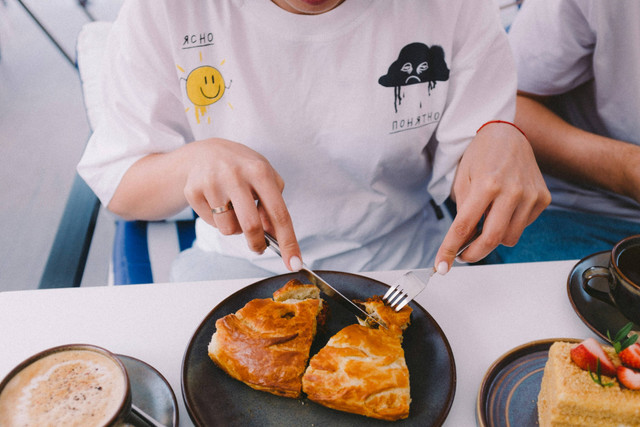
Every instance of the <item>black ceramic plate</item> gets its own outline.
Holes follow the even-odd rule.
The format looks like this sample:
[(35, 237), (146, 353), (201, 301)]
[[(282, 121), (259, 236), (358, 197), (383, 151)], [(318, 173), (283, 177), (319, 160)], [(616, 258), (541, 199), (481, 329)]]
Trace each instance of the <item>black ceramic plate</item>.
[(148, 364), (138, 359), (129, 356), (121, 355), (116, 355), (125, 366), (130, 379), (132, 394), (132, 403), (166, 427), (177, 427), (179, 418), (177, 401), (173, 391), (167, 380), (154, 368)]
[[(260, 281), (240, 290), (219, 304), (207, 315), (194, 334), (185, 352), (182, 369), (182, 391), (187, 410), (194, 424), (198, 426), (232, 425), (273, 426), (291, 425), (324, 426), (389, 425), (386, 422), (334, 410), (319, 405), (306, 399), (290, 399), (255, 390), (228, 376), (208, 358), (207, 347), (214, 332), (216, 320), (241, 308), (249, 301), (255, 298), (268, 298), (289, 280), (296, 278), (305, 281), (304, 277), (291, 273)], [(409, 418), (395, 423), (399, 425), (438, 426), (443, 423), (449, 412), (455, 392), (456, 378), (454, 358), (448, 341), (437, 323), (425, 310), (413, 301), (410, 305), (413, 310), (411, 325), (405, 332), (403, 346), (410, 375), (412, 401)], [(347, 298), (360, 300), (385, 293), (388, 286), (382, 283), (362, 276), (338, 272), (322, 271), (320, 275), (330, 283), (335, 285)], [(331, 313), (326, 333), (318, 334), (312, 350), (313, 355), (325, 345), (329, 338), (344, 327), (355, 322), (355, 317), (338, 304), (327, 298)]]
[[(588, 256), (579, 261), (574, 267), (571, 272), (568, 279), (567, 288), (568, 296), (574, 310), (580, 318), (589, 328), (603, 339), (608, 341), (607, 336), (607, 330), (613, 335), (630, 321), (614, 307), (610, 305), (592, 297), (583, 290), (581, 283), (582, 274), (588, 268), (594, 266), (607, 266), (609, 261), (610, 251), (603, 251)], [(606, 292), (608, 286), (606, 279), (596, 278), (591, 281), (592, 286), (596, 287)], [(640, 326), (634, 325), (634, 330), (640, 330)]]
[(476, 415), (479, 427), (489, 427), (516, 426), (521, 427), (538, 426), (537, 413), (537, 397), (539, 393), (544, 367), (548, 358), (548, 348), (556, 341), (580, 342), (576, 339), (559, 338), (531, 342), (515, 348), (502, 356), (489, 368), (483, 380), (478, 394)]

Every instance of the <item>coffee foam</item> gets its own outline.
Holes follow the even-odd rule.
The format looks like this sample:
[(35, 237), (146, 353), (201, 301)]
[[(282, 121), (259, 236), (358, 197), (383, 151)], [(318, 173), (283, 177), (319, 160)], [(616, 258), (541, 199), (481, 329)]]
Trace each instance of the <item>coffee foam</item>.
[(118, 365), (110, 359), (96, 352), (84, 350), (73, 350), (54, 353), (38, 360), (25, 368), (12, 379), (0, 396), (0, 426), (37, 425), (56, 425), (75, 426), (104, 425), (117, 413), (126, 392), (126, 381)]

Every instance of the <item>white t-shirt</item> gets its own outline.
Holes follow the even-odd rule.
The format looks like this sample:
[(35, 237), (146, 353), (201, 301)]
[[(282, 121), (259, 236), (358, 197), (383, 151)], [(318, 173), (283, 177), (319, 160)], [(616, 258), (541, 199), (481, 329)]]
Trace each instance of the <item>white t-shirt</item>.
[[(135, 161), (150, 153), (171, 151), (191, 141), (219, 137), (243, 143), (266, 157), (285, 181), (284, 197), (290, 212), (305, 262), (312, 267), (348, 271), (420, 267), (431, 264), (451, 219), (437, 220), (430, 200), (440, 205), (449, 195), (457, 163), (479, 126), (491, 119), (513, 120), (515, 108), (515, 68), (497, 10), (491, 0), (469, 2), (464, 0), (396, 1), (348, 0), (330, 12), (315, 16), (294, 15), (265, 0), (205, 0), (188, 2), (141, 0), (125, 2), (108, 41), (104, 91), (106, 114), (92, 136), (78, 170), (106, 206), (125, 172)], [(196, 244), (203, 249), (246, 258), (271, 271), (280, 271), (283, 263), (270, 254), (251, 254), (242, 236), (225, 237), (199, 219)]]
[[(577, 127), (616, 139), (640, 145), (640, 2), (633, 0), (606, 1), (596, 0), (526, 0), (509, 31), (509, 39), (513, 48), (518, 70), (518, 88), (523, 91), (541, 95), (568, 94), (556, 99), (562, 116)], [(640, 205), (631, 199), (592, 187), (576, 185), (545, 175), (553, 199), (552, 207), (562, 208), (615, 216), (632, 221), (640, 221)]]

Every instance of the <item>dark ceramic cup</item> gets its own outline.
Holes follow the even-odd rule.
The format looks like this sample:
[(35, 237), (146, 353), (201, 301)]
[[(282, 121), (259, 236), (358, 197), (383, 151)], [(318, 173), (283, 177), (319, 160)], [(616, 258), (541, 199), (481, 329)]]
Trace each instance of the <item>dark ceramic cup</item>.
[[(609, 259), (608, 266), (593, 266), (584, 271), (582, 277), (582, 287), (589, 295), (615, 307), (626, 317), (635, 324), (640, 325), (640, 234), (626, 238), (617, 243), (612, 250)], [(589, 283), (596, 278), (603, 278), (607, 280), (609, 285), (606, 291), (597, 289)]]

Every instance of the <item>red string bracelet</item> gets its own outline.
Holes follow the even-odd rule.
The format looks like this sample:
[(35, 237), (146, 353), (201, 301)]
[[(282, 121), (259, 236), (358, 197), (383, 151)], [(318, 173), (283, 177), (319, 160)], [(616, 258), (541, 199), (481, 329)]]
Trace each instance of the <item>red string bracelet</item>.
[(511, 122), (500, 120), (493, 120), (487, 122), (480, 127), (476, 132), (477, 133), (483, 128), (487, 125), (493, 123), (501, 123), (510, 125), (514, 127), (526, 138), (528, 137), (526, 135), (518, 126)]

